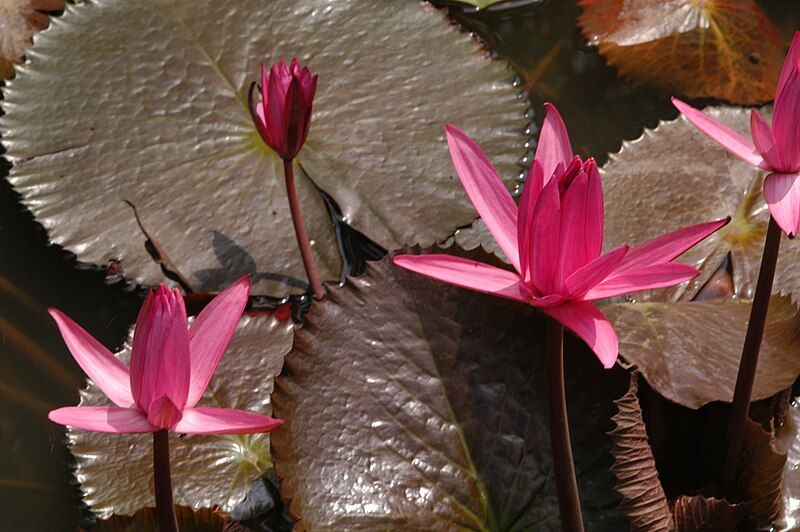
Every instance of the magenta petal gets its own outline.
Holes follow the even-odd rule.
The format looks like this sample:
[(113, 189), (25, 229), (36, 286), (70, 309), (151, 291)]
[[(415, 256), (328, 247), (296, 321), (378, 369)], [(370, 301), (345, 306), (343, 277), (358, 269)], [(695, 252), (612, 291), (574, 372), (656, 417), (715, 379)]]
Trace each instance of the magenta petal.
[(760, 115), (756, 109), (751, 109), (751, 133), (756, 149), (762, 156), (769, 167), (775, 169), (779, 169), (783, 168), (783, 163), (777, 143), (776, 143), (770, 126), (764, 118)]
[(773, 170), (788, 173), (800, 172), (800, 120), (797, 119), (800, 115), (800, 64), (796, 63), (795, 68), (791, 71), (779, 96), (775, 99), (772, 124), (772, 131), (775, 141), (778, 146), (784, 166)]
[(629, 246), (623, 245), (593, 260), (575, 272), (566, 279), (564, 283), (564, 294), (566, 299), (582, 299), (587, 292), (593, 287), (601, 282), (613, 272), (624, 258), (629, 250)]
[(554, 177), (545, 186), (540, 195), (532, 216), (531, 234), (532, 280), (539, 294), (546, 295), (559, 292), (560, 287), (557, 283), (557, 275), (560, 262), (559, 258), (561, 233), (561, 206), (558, 185), (558, 178)]
[(168, 396), (163, 395), (151, 401), (147, 414), (147, 421), (158, 428), (167, 429), (181, 419), (182, 413), (180, 408), (174, 404)]
[(776, 92), (776, 100), (781, 99), (784, 90), (789, 79), (800, 60), (800, 31), (794, 33), (794, 35), (791, 47), (785, 59), (780, 76)]
[(144, 433), (157, 431), (158, 428), (150, 424), (144, 414), (137, 409), (113, 407), (89, 406), (85, 407), (65, 407), (54, 410), (48, 414), (48, 418), (55, 423), (71, 426), (88, 431), (112, 433)]
[(719, 220), (687, 227), (658, 237), (632, 248), (616, 270), (615, 275), (630, 270), (638, 270), (662, 263), (671, 261), (713, 233), (729, 223), (730, 217)]
[(593, 351), (607, 370), (613, 367), (619, 353), (618, 338), (612, 326), (605, 316), (591, 303), (583, 302), (575, 302), (562, 305), (543, 308), (543, 312), (561, 323), (580, 337)]
[(443, 254), (430, 254), (428, 255), (398, 255), (393, 258), (394, 264), (433, 279), (455, 285), (460, 287), (517, 301), (528, 301), (527, 292), (520, 283), (519, 276), (515, 273), (475, 261)]
[(132, 406), (134, 402), (131, 390), (129, 368), (92, 336), (66, 315), (55, 309), (48, 310), (55, 321), (68, 348), (76, 361), (90, 379), (95, 382), (107, 397), (118, 406), (125, 408)]
[(630, 270), (610, 276), (590, 290), (584, 296), (584, 300), (589, 301), (630, 294), (646, 290), (676, 285), (693, 278), (700, 272), (695, 267), (680, 263), (659, 264), (640, 269)]
[(517, 206), (492, 165), (480, 147), (465, 133), (453, 125), (446, 125), (446, 134), (453, 164), (465, 190), (474, 206), (502, 250), (516, 270), (520, 271), (519, 251), (517, 245)]
[(731, 153), (756, 167), (762, 167), (765, 163), (764, 159), (757, 152), (753, 143), (721, 123), (675, 98), (672, 98), (672, 102), (684, 116), (702, 132), (717, 142)]
[(559, 164), (568, 165), (573, 157), (573, 153), (566, 127), (562, 118), (555, 106), (549, 103), (545, 103), (546, 114), (539, 137), (534, 161), (541, 167), (545, 181), (549, 180)]
[(205, 407), (184, 410), (182, 419), (171, 428), (172, 432), (190, 434), (246, 434), (270, 432), (282, 426), (285, 421), (255, 413), (241, 410)]
[(800, 225), (800, 176), (796, 174), (771, 174), (766, 177), (764, 184), (764, 197), (772, 216), (783, 231), (791, 237), (796, 236)]
[(195, 319), (189, 332), (190, 376), (189, 393), (186, 402), (186, 408), (194, 407), (202, 396), (239, 323), (250, 293), (250, 277), (246, 275), (228, 287), (211, 301)]

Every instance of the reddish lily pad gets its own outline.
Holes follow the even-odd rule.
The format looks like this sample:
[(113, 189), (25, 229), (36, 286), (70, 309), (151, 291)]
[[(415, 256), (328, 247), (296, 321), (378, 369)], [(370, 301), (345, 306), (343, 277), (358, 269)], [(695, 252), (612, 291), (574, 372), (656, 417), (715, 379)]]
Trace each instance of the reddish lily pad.
[[(234, 532), (238, 530), (244, 530), (244, 528), (233, 528), (237, 525), (226, 528), (229, 519), (223, 514), (211, 509), (194, 510), (184, 506), (175, 506), (175, 512), (180, 532)], [(100, 532), (133, 532), (158, 531), (158, 525), (157, 514), (155, 508), (145, 508), (138, 511), (133, 516), (121, 516), (115, 515), (107, 519), (101, 519), (89, 530)]]
[(677, 498), (674, 504), (674, 522), (676, 532), (729, 531), (736, 530), (750, 510), (750, 505), (743, 503), (732, 503), (724, 499), (699, 495), (688, 496), (684, 495)]
[(26, 49), (30, 46), (34, 33), (47, 27), (49, 23), (48, 11), (61, 11), (64, 7), (67, 0), (0, 0), (0, 81), (14, 76), (14, 64), (20, 61), (23, 57)]
[(639, 82), (660, 87), (669, 92), (692, 97), (712, 97), (742, 104), (762, 103), (771, 101), (783, 61), (785, 49), (781, 33), (754, 0), (675, 0), (667, 2), (660, 0), (580, 0), (584, 11), (579, 20), (584, 36), (623, 74)]
[[(275, 414), (288, 420), (281, 430), (273, 433), (273, 455), (283, 494), (300, 530), (341, 529), (389, 530), (426, 529), (502, 530), (559, 529), (548, 442), (543, 378), (545, 322), (531, 307), (443, 285), (396, 267), (386, 260), (368, 264), (365, 274), (330, 292), (328, 300), (314, 308), (297, 337), (274, 395)], [(628, 378), (620, 368), (606, 371), (580, 341), (568, 336), (566, 363), (568, 407), (579, 483), (586, 520), (597, 530), (618, 530), (626, 524), (616, 509), (618, 501), (611, 479), (608, 431), (613, 399), (624, 393)], [(486, 260), (485, 253), (471, 257)]]
[[(339, 280), (341, 262), (331, 220), (321, 190), (332, 197), (350, 224), (386, 249), (409, 243), (432, 244), (474, 219), (472, 207), (453, 174), (444, 139), (444, 123), (456, 122), (481, 142), (511, 184), (518, 173), (517, 161), (524, 153), (525, 103), (512, 85), (513, 75), (502, 62), (490, 61), (470, 36), (460, 32), (439, 12), (418, 2), (288, 0), (223, 2), (179, 0), (100, 0), (68, 8), (56, 24), (37, 39), (30, 58), (5, 92), (2, 137), (13, 165), (10, 180), (55, 242), (76, 253), (82, 262), (104, 264), (113, 259), (130, 279), (151, 285), (165, 278), (143, 247), (144, 239), (122, 200), (132, 201), (168, 255), (199, 291), (215, 292), (245, 273), (253, 274), (254, 294), (280, 296), (305, 290), (306, 281), (286, 202), (280, 159), (259, 140), (246, 108), (247, 87), (257, 77), (259, 64), (297, 56), (320, 76), (309, 138), (297, 161), (297, 181), (305, 219), (323, 278)], [(125, 62), (109, 51), (125, 48)]]
[[(170, 434), (170, 452), (175, 503), (195, 509), (219, 507), (228, 513), (245, 497), (254, 480), (271, 468), (269, 434), (243, 435), (179, 436)], [(119, 435), (89, 432), (70, 428), (68, 434), (70, 449), (77, 462), (76, 476), (85, 495), (84, 500), (99, 517), (106, 518), (113, 514), (131, 515), (141, 508), (154, 506), (152, 464), (152, 437), (148, 434)], [(274, 377), (280, 372), (285, 354), (289, 351), (292, 341), (292, 324), (268, 318), (245, 317), (240, 324), (199, 405), (244, 409), (270, 415), (272, 409), (270, 401)], [(91, 382), (81, 393), (81, 406), (110, 404), (101, 391)], [(127, 347), (117, 355), (127, 361), (130, 354)]]

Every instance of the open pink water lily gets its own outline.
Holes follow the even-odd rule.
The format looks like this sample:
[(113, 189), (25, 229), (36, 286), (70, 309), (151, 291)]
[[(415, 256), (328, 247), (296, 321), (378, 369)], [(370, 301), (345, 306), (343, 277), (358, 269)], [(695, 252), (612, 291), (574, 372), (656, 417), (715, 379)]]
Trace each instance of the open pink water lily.
[(288, 66), (283, 60), (273, 65), (268, 71), (262, 63), (261, 70), (261, 102), (255, 103), (253, 91), (255, 85), (251, 86), (249, 97), (251, 116), (262, 139), (285, 160), (293, 159), (298, 154), (308, 135), (313, 102), (317, 85), (317, 74), (312, 75), (307, 67), (301, 67), (294, 57)]
[(781, 72), (775, 96), (772, 124), (768, 123), (755, 109), (751, 110), (751, 139), (747, 139), (698, 110), (675, 98), (671, 99), (675, 106), (700, 130), (734, 155), (753, 165), (769, 172), (764, 183), (764, 198), (775, 221), (788, 236), (794, 237), (800, 228), (800, 134), (800, 32), (796, 32)]
[(634, 248), (623, 245), (603, 255), (604, 205), (601, 178), (594, 159), (583, 161), (573, 153), (563, 121), (555, 108), (549, 104), (534, 161), (518, 207), (488, 159), (476, 143), (456, 127), (447, 125), (447, 136), (451, 155), (456, 171), (474, 206), (516, 271), (510, 271), (471, 260), (442, 254), (420, 255), (399, 255), (393, 258), (395, 264), (440, 281), (533, 305), (574, 332), (588, 344), (606, 368), (613, 367), (618, 354), (618, 337), (604, 315), (591, 303), (595, 300), (678, 284), (697, 275), (699, 271), (689, 265), (671, 262), (679, 255), (727, 223), (728, 219), (692, 226), (654, 239)]
[(49, 412), (49, 418), (54, 422), (92, 431), (116, 433), (144, 433), (166, 429), (179, 433), (202, 434), (254, 433), (271, 431), (281, 426), (283, 421), (259, 414), (240, 410), (197, 406), (237, 326), (249, 296), (250, 278), (246, 276), (230, 286), (209, 303), (189, 328), (183, 298), (177, 289), (171, 290), (163, 285), (149, 292), (136, 322), (129, 368), (98, 341), (68, 317), (56, 309), (49, 309), (68, 347), (78, 364), (116, 406), (100, 407), (65, 407)]

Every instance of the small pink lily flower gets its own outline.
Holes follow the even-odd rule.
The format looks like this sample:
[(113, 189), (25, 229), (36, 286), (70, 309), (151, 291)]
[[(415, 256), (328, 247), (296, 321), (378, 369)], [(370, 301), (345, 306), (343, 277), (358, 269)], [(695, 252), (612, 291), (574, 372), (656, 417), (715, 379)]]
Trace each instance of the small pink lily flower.
[(764, 183), (764, 197), (772, 216), (783, 231), (792, 239), (800, 228), (800, 124), (800, 32), (796, 32), (789, 52), (784, 63), (775, 95), (773, 118), (771, 126), (755, 109), (751, 110), (751, 140), (743, 137), (729, 128), (676, 98), (672, 99), (673, 103), (698, 129), (717, 142), (731, 153), (754, 166), (770, 172)]
[(116, 406), (65, 407), (50, 411), (48, 418), (54, 422), (90, 431), (114, 433), (146, 433), (166, 429), (177, 433), (200, 434), (237, 434), (268, 432), (280, 427), (284, 421), (259, 414), (240, 410), (197, 406), (236, 328), (246, 304), (250, 289), (250, 276), (245, 276), (230, 286), (209, 303), (189, 328), (183, 298), (177, 289), (171, 290), (163, 285), (149, 292), (136, 322), (129, 368), (98, 341), (68, 317), (56, 309), (49, 309), (68, 347), (78, 364)]
[(268, 71), (262, 63), (261, 70), (261, 102), (255, 103), (253, 92), (255, 85), (251, 85), (249, 96), (249, 104), (252, 118), (262, 139), (285, 160), (290, 160), (296, 157), (308, 135), (313, 102), (317, 85), (317, 74), (312, 75), (307, 67), (301, 67), (295, 57), (289, 66), (283, 60), (273, 65)]
[(603, 244), (604, 208), (601, 178), (594, 159), (583, 161), (573, 154), (565, 126), (555, 107), (549, 103), (536, 154), (518, 207), (488, 159), (477, 144), (455, 126), (447, 125), (447, 138), (455, 169), (474, 206), (514, 268), (513, 272), (471, 260), (440, 254), (414, 256), (401, 254), (393, 258), (395, 264), (428, 277), (461, 287), (530, 304), (569, 328), (586, 342), (607, 369), (612, 367), (618, 355), (618, 338), (610, 322), (592, 303), (597, 300), (677, 284), (695, 277), (700, 272), (689, 265), (671, 262), (679, 255), (727, 223), (729, 219), (689, 227), (654, 239), (631, 249), (627, 244), (601, 255)]

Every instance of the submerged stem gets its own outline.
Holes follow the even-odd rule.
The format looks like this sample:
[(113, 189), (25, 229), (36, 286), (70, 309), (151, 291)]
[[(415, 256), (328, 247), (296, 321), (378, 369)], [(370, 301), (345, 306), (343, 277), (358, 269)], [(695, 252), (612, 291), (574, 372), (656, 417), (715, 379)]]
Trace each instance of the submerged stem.
[(546, 370), (546, 388), (548, 407), (550, 441), (559, 510), (563, 530), (567, 532), (580, 532), (584, 531), (571, 446), (566, 405), (563, 357), (563, 325), (552, 318), (547, 318)]
[(178, 532), (177, 520), (174, 510), (172, 488), (170, 473), (169, 446), (169, 438), (167, 429), (162, 429), (153, 433), (153, 451), (154, 485), (159, 532)]
[(319, 301), (324, 299), (325, 295), (324, 289), (311, 248), (310, 243), (303, 219), (294, 179), (293, 165), (291, 159), (287, 159), (283, 161), (286, 186), (290, 209), (294, 227), (303, 262), (315, 299)]
[(770, 218), (755, 292), (742, 353), (728, 424), (726, 439), (726, 452), (722, 475), (722, 482), (729, 485), (734, 481), (739, 464), (739, 460), (743, 445), (755, 375), (767, 316), (782, 233), (774, 219)]

